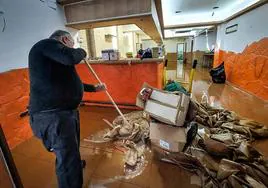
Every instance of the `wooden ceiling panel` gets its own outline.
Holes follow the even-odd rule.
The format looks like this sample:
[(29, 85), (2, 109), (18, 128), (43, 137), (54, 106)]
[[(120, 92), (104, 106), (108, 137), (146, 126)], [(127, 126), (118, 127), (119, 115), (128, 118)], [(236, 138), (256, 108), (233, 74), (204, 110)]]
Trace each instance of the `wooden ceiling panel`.
[(81, 30), (84, 29), (88, 29), (104, 27), (110, 26), (121, 25), (134, 24), (138, 26), (141, 30), (149, 36), (151, 37), (151, 39), (158, 43), (162, 43), (162, 40), (158, 31), (151, 15), (147, 15), (149, 16), (141, 16), (129, 18), (120, 19), (105, 21), (92, 22), (74, 23), (66, 24), (66, 26)]
[(68, 23), (84, 21), (92, 21), (102, 19), (102, 20), (112, 18), (122, 17), (126, 17), (130, 16), (137, 15), (151, 14), (151, 0), (92, 0), (70, 5), (66, 5), (64, 9), (67, 22)]
[[(78, 29), (87, 29), (118, 25), (135, 24), (149, 36), (157, 42), (161, 42), (162, 40), (160, 31), (158, 21), (156, 14), (151, 14), (156, 12), (151, 0), (84, 0), (79, 3), (74, 3), (74, 2), (79, 2), (79, 0), (57, 0), (66, 6), (64, 6), (65, 15), (67, 23), (66, 26), (72, 27)], [(72, 2), (75, 4), (67, 4)], [(160, 5), (158, 7), (158, 12)]]

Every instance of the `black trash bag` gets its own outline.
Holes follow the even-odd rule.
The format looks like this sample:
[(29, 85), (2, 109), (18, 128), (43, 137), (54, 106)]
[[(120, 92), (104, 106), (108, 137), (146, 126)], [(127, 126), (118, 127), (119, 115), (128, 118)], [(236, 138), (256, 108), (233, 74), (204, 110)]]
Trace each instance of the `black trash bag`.
[(152, 58), (152, 52), (150, 48), (149, 48), (145, 50), (144, 51), (142, 55), (141, 59), (148, 58)]
[(217, 67), (210, 70), (210, 76), (212, 77), (212, 81), (215, 83), (225, 83), (226, 79), (226, 76), (224, 66), (224, 62), (222, 63)]

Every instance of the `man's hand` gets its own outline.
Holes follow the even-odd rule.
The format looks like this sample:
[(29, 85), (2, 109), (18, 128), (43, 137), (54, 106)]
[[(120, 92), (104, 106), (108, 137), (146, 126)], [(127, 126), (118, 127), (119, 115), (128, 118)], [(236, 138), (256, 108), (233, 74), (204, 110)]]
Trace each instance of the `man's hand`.
[(95, 85), (95, 88), (96, 92), (105, 91), (106, 89), (106, 84), (104, 83), (99, 84)]

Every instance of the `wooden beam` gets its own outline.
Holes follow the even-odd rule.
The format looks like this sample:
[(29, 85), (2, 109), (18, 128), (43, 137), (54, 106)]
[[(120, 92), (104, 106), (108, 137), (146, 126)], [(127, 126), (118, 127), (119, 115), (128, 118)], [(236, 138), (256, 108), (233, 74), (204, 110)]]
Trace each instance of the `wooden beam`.
[[(72, 27), (78, 29), (88, 29), (102, 27), (117, 25), (135, 24), (141, 29), (149, 36), (158, 43), (162, 42), (161, 29), (158, 19), (156, 7), (153, 0), (85, 0), (80, 2), (70, 4), (66, 4), (64, 7), (65, 15), (67, 23), (66, 26)], [(64, 0), (69, 1), (71, 0)]]
[(142, 15), (151, 13), (151, 0), (93, 0), (91, 1), (83, 1), (80, 3), (65, 5), (64, 8), (66, 18), (67, 22), (68, 23), (93, 20), (91, 21), (99, 20), (103, 20), (112, 18), (123, 17)]
[(71, 27), (79, 30), (86, 29), (90, 29), (104, 27), (122, 25), (135, 24), (149, 36), (151, 37), (151, 39), (158, 43), (161, 43), (162, 41), (161, 37), (156, 27), (152, 17), (151, 15), (146, 15), (148, 16), (140, 16), (128, 18), (116, 19), (112, 20), (94, 21), (96, 22), (89, 21), (73, 23), (67, 23), (66, 25), (67, 27)]
[(94, 30), (92, 29), (86, 29), (87, 44), (88, 48), (88, 56), (91, 58), (95, 58), (96, 56), (96, 49), (95, 45)]
[(164, 38), (164, 24), (163, 17), (162, 4), (161, 0), (155, 0), (155, 3), (157, 12), (160, 25), (163, 38)]

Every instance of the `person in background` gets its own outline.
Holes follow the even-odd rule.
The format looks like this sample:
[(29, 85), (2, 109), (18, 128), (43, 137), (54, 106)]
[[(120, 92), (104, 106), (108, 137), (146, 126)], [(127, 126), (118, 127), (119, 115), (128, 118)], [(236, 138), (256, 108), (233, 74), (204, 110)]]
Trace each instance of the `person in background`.
[(79, 150), (80, 140), (80, 127), (78, 107), (82, 99), (83, 92), (96, 92), (106, 90), (105, 84), (91, 85), (82, 83), (76, 71), (75, 66), (77, 64), (86, 57), (86, 53), (82, 48), (73, 49), (74, 43), (73, 37), (67, 31), (57, 30), (47, 39), (42, 40), (38, 42), (31, 48), (28, 61), (29, 65), (30, 89), (30, 99), (29, 103), (30, 125), (35, 136), (41, 139), (46, 149), (51, 152), (54, 152), (56, 156), (56, 171), (59, 188), (81, 188), (83, 183), (82, 167), (86, 165), (81, 159)]

